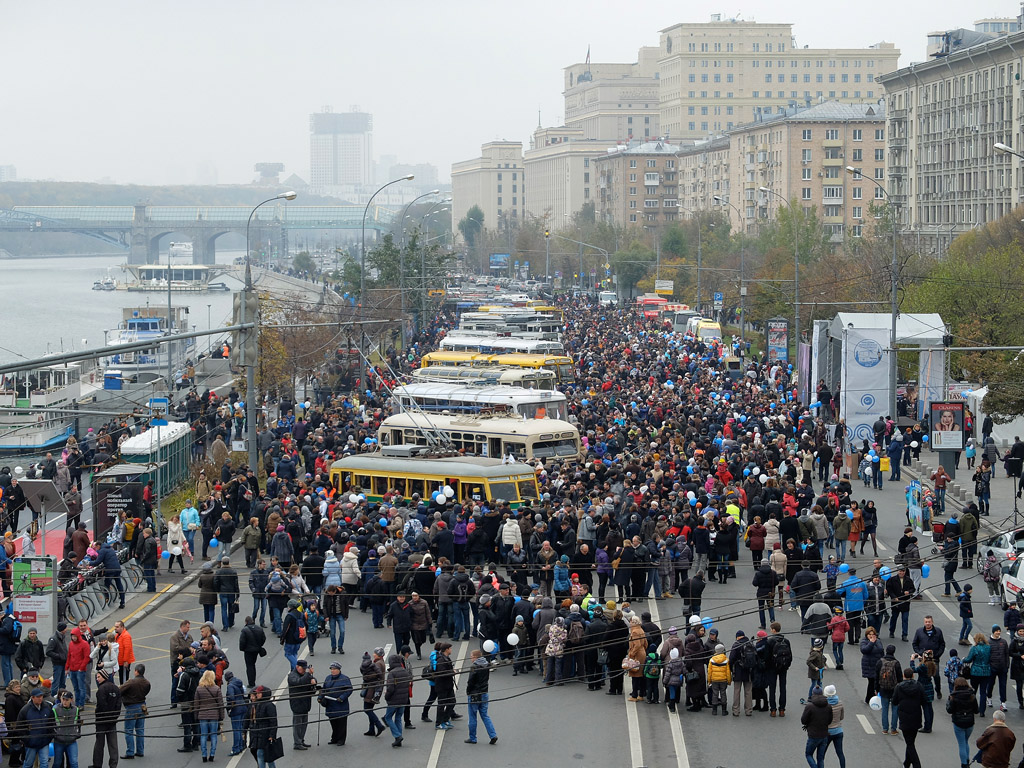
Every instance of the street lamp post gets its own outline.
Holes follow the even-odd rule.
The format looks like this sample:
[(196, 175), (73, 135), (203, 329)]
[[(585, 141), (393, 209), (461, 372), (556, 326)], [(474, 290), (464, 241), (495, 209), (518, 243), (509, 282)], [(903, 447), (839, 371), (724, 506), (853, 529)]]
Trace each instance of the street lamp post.
[(897, 339), (898, 303), (897, 291), (898, 287), (897, 275), (898, 263), (897, 249), (898, 245), (898, 216), (896, 206), (888, 192), (877, 180), (862, 175), (852, 166), (846, 166), (845, 171), (857, 178), (865, 179), (872, 183), (884, 194), (892, 215), (892, 226), (893, 246), (890, 270), (890, 360), (888, 390), (889, 417), (896, 419), (898, 372)]
[(404, 282), (405, 263), (404, 261), (406, 241), (405, 220), (411, 206), (425, 197), (439, 194), (440, 190), (435, 189), (421, 195), (412, 200), (406, 207), (403, 212), (403, 216), (400, 223), (403, 230), (402, 246), (400, 248), (400, 272), (399, 276), (400, 308), (400, 348), (404, 350), (404, 322), (406, 310), (406, 300)]
[(697, 268), (697, 282), (696, 311), (701, 312), (701, 307), (702, 247), (701, 227), (700, 218), (700, 212), (681, 206), (679, 206), (696, 218), (697, 228), (698, 251)]
[(794, 298), (795, 354), (797, 367), (799, 371), (800, 319), (799, 286), (799, 232), (795, 209), (788, 199), (779, 193), (764, 186), (760, 186), (760, 192), (776, 195), (789, 207), (793, 222), (794, 250)]
[[(744, 282), (745, 238), (741, 242), (740, 288), (741, 341), (745, 342), (745, 304), (746, 288)], [(737, 214), (742, 224), (742, 215), (738, 207), (720, 196), (712, 196), (715, 201), (731, 207)]]
[[(425, 256), (426, 248), (420, 246), (421, 262), (421, 271), (420, 275), (421, 291), (421, 306), (422, 310), (421, 321), (421, 328), (425, 327), (426, 321), (427, 291), (427, 281), (425, 267)], [(439, 201), (430, 207), (426, 213), (420, 218), (419, 231), (422, 231), (425, 221), (430, 217), (447, 209), (440, 208), (432, 213), (433, 209), (440, 204), (446, 204), (450, 202), (452, 198), (446, 198), (445, 200)], [(426, 243), (417, 245), (425, 246)]]
[[(256, 422), (257, 418), (255, 384), (256, 359), (245, 360), (245, 344), (241, 342), (239, 352), (241, 364), (246, 367), (246, 415), (245, 419), (248, 444), (248, 453), (249, 465), (254, 474), (258, 474), (258, 453), (256, 441)], [(253, 208), (248, 218), (246, 228), (245, 283), (244, 293), (240, 306), (240, 323), (250, 322), (246, 315), (247, 302), (253, 291), (253, 284), (251, 272), (250, 245), (249, 233), (252, 218), (261, 206), (277, 200), (294, 200), (297, 196), (296, 191), (288, 191), (263, 201)], [(254, 327), (243, 332), (258, 340), (258, 319), (253, 317)], [(257, 348), (258, 342), (252, 346)]]
[(414, 175), (410, 174), (403, 177), (388, 182), (377, 189), (369, 199), (364, 209), (361, 226), (360, 290), (359, 297), (360, 304), (366, 302), (365, 285), (365, 259), (366, 255), (365, 246), (365, 220), (370, 205), (378, 194), (383, 190), (389, 186), (404, 181), (410, 181), (414, 179)]

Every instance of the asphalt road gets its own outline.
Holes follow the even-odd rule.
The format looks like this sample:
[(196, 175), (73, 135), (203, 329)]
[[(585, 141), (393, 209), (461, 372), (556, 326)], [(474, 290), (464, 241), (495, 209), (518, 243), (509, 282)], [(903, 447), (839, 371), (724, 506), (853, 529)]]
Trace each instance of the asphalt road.
[[(445, 734), (420, 721), (418, 707), (413, 710), (414, 731), (406, 732), (403, 749), (392, 749), (387, 733), (375, 739), (362, 735), (367, 721), (356, 705), (350, 718), (348, 744), (343, 749), (326, 745), (330, 733), (326, 721), (316, 728), (321, 711), (315, 703), (307, 739), (315, 747), (308, 752), (292, 752), (288, 704), (279, 703), (280, 733), (287, 746), (283, 765), (332, 765), (340, 759), (362, 763), (382, 754), (395, 766), (476, 766), (482, 763), (520, 768), (526, 762), (539, 761), (575, 764), (593, 760), (609, 766), (720, 766), (730, 768), (749, 765), (753, 756), (771, 755), (789, 765), (802, 765), (805, 735), (800, 726), (800, 698), (808, 690), (803, 661), (809, 648), (809, 639), (793, 635), (794, 665), (789, 674), (789, 702), (785, 720), (755, 712), (751, 718), (714, 718), (707, 712), (670, 715), (664, 705), (632, 703), (620, 698), (589, 691), (581, 684), (545, 687), (537, 673), (513, 677), (510, 667), (497, 668), (491, 675), (491, 715), (499, 734), (498, 745), (466, 745), (466, 719), (456, 721), (456, 727)], [(175, 751), (181, 744), (178, 711), (169, 709), (168, 638), (184, 617), (192, 621), (196, 637), (203, 616), (193, 584), (165, 598), (142, 594), (131, 597), (124, 614), (105, 617), (101, 625), (138, 613), (143, 618), (131, 628), (137, 659), (147, 664), (153, 688), (149, 701), (146, 755), (184, 766), (202, 764), (199, 752), (183, 756)], [(881, 735), (880, 715), (864, 705), (859, 650), (848, 645), (845, 669), (837, 672), (831, 662), (825, 676), (825, 684), (835, 684), (846, 707), (845, 748), (851, 766), (902, 763), (903, 741), (899, 736)], [(727, 648), (740, 628), (751, 634), (758, 628), (749, 560), (740, 565), (738, 578), (723, 586), (712, 584), (705, 593), (703, 615), (713, 617)], [(329, 640), (323, 635), (311, 660), (318, 680), (327, 674), (330, 661), (341, 661), (345, 673), (356, 679), (363, 650), (392, 643), (391, 631), (372, 629), (369, 615), (355, 610), (347, 624), (346, 655), (331, 655)], [(856, 497), (874, 499), (880, 511), (879, 553), (889, 564), (904, 525), (904, 483), (888, 483), (882, 492), (856, 486)], [(937, 565), (926, 584), (926, 598), (912, 604), (911, 635), (928, 612), (945, 634), (948, 648), (954, 646), (960, 626), (954, 599), (942, 597), (941, 569)], [(918, 747), (925, 764), (957, 764), (956, 744), (943, 702), (936, 702), (935, 732), (918, 738)], [(258, 665), (258, 682), (283, 692), (288, 665), (273, 634), (268, 639), (268, 654)], [(680, 600), (668, 599), (635, 604), (635, 611), (651, 610), (663, 628), (682, 623)], [(1002, 619), (1001, 609), (987, 606), (980, 578), (974, 575), (976, 627), (986, 629)], [(245, 675), (235, 629), (221, 635), (235, 675)], [(247, 752), (229, 760), (230, 740), (218, 744), (217, 762), (231, 767), (252, 761)], [(1008, 724), (1024, 731), (1024, 720), (1011, 691)], [(798, 632), (798, 614), (783, 610), (777, 613), (785, 631)], [(429, 690), (416, 668), (413, 701), (421, 705)], [(453, 653), (459, 666), (465, 666), (473, 643), (458, 643)], [(896, 634), (897, 658), (907, 664), (911, 648)], [(158, 579), (161, 591), (181, 581), (180, 575)], [(93, 736), (82, 740), (83, 757), (91, 754)], [(923, 554), (930, 554), (930, 535), (920, 536)], [(251, 599), (243, 595), (242, 612), (251, 608)], [(459, 712), (466, 713), (464, 695), (459, 694)], [(872, 559), (866, 556), (855, 562), (869, 568)], [(742, 618), (716, 618), (753, 610)], [(975, 737), (986, 727), (979, 721)], [(831, 751), (827, 763), (838, 762)]]

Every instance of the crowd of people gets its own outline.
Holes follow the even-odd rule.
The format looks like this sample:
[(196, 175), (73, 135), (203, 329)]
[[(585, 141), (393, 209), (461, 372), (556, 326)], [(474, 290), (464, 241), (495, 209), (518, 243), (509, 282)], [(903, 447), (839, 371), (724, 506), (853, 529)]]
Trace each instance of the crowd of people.
[[(962, 765), (975, 719), (994, 706), (996, 720), (981, 738), (982, 762), (1006, 746), (1005, 705), (1008, 674), (1024, 689), (1024, 622), (1014, 606), (993, 633), (971, 635), (971, 593), (980, 507), (950, 513), (937, 559), (924, 554), (914, 530), (908, 527), (891, 562), (880, 559), (876, 534), (883, 511), (854, 487), (858, 479), (879, 489), (883, 455), (890, 459), (890, 480), (899, 480), (905, 437), (889, 419), (859, 446), (829, 411), (800, 405), (790, 365), (745, 356), (739, 376), (731, 376), (723, 361), (746, 347), (679, 334), (628, 309), (597, 308), (581, 298), (565, 304), (564, 345), (576, 362), (575, 382), (566, 389), (570, 419), (580, 430), (584, 449), (576, 460), (534, 460), (540, 497), (516, 508), (502, 500), (406, 498), (393, 491), (377, 504), (330, 483), (330, 463), (343, 455), (371, 451), (378, 424), (390, 413), (388, 388), (454, 325), (454, 317), (441, 313), (404, 355), (389, 350), (389, 365), (365, 370), (359, 391), (314, 405), (281, 400), (278, 417), (259, 429), (259, 453), (269, 474), (262, 483), (250, 467), (233, 465), (223, 441), (241, 426), (237, 398), (189, 392), (184, 410), (201, 425), (195, 456), (209, 462), (188, 502), (161, 528), (136, 517), (115, 527), (114, 538), (139, 557), (152, 590), (156, 572), (201, 561), (195, 591), (205, 619), (194, 636), (188, 620), (169, 639), (170, 700), (159, 716), (180, 716), (184, 752), (200, 751), (205, 762), (216, 757), (218, 731), (231, 727), (231, 755), (249, 747), (262, 768), (285, 753), (277, 707), (291, 711), (291, 750), (305, 751), (310, 722), (329, 723), (332, 745), (345, 745), (353, 703), (360, 702), (371, 739), (387, 730), (398, 749), (417, 720), (452, 730), (465, 703), (469, 743), (476, 744), (479, 717), (493, 746), (499, 738), (489, 715), (489, 674), (536, 675), (540, 686), (573, 684), (619, 696), (642, 702), (709, 716), (786, 718), (790, 671), (809, 682), (800, 720), (807, 728), (807, 762), (819, 768), (829, 745), (843, 756), (841, 682), (826, 679), (859, 649), (865, 704), (882, 710), (882, 732), (905, 736), (908, 765), (916, 765), (915, 736), (932, 731), (934, 700), (941, 699), (943, 677)], [(110, 632), (74, 627), (62, 657), (57, 632), (34, 670), (51, 661), (53, 682), (37, 702), (32, 681), (11, 679), (11, 659), (36, 661), (6, 629), (0, 621), (0, 658), (6, 682), (26, 695), (16, 715), (5, 707), (7, 727), (27, 763), (46, 739), (69, 738), (57, 713), (90, 706), (92, 668), (106, 707), (143, 705), (142, 717), (125, 720), (126, 758), (144, 754), (145, 695), (137, 701), (145, 671), (122, 659), (124, 624)], [(959, 641), (972, 647), (962, 660), (928, 615), (910, 636), (912, 612), (932, 561), (940, 565), (965, 623)], [(345, 674), (346, 623), (361, 614), (372, 628), (389, 629), (393, 640), (361, 653), (357, 676)], [(272, 638), (288, 660), (287, 693), (275, 695), (256, 672)], [(706, 616), (705, 597), (736, 578), (750, 585), (748, 598), (716, 602), (714, 618)], [(115, 744), (96, 701), (94, 767)], [(71, 534), (66, 555), (70, 567), (90, 558), (88, 535)], [(325, 674), (315, 674), (315, 648), (328, 638), (332, 657)], [(644, 602), (680, 598), (667, 621)], [(729, 642), (714, 625), (721, 621), (749, 624)], [(229, 659), (220, 637), (238, 631), (236, 658)], [(30, 724), (40, 710), (54, 714), (43, 726)], [(460, 650), (472, 647), (469, 666), (459, 665)]]

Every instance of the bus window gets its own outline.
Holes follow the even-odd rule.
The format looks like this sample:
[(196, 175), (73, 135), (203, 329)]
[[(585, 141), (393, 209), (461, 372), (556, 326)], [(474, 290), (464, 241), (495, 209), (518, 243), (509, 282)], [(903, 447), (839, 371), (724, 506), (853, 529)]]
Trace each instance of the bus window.
[(373, 476), (373, 495), (378, 496), (382, 496), (389, 490), (388, 483), (388, 478), (383, 476)]
[(491, 501), (495, 501), (499, 499), (507, 501), (512, 501), (516, 500), (516, 486), (514, 482), (510, 481), (503, 481), (501, 482), (491, 481), (488, 483), (489, 491), (488, 496)]
[(371, 477), (368, 475), (356, 475), (354, 478), (355, 484), (359, 487), (362, 492), (367, 493), (371, 492)]
[(424, 481), (420, 479), (413, 479), (409, 479), (408, 496), (410, 497), (415, 494), (419, 494), (421, 499), (426, 497), (425, 490)]
[(565, 457), (576, 456), (579, 450), (572, 439), (564, 439), (558, 440), (538, 442), (533, 445), (533, 456), (536, 458)]
[(390, 477), (388, 480), (389, 489), (395, 489), (401, 496), (406, 497), (406, 486), (407, 480), (403, 477)]
[(445, 483), (450, 486), (454, 491), (454, 496), (452, 497), (454, 501), (459, 501), (461, 489), (460, 488), (460, 481), (456, 478), (448, 478)]
[(480, 501), (484, 500), (485, 496), (484, 486), (478, 484), (473, 484), (468, 486), (467, 495), (473, 500)]
[(488, 457), (499, 458), (503, 457), (501, 439), (500, 437), (488, 438), (487, 450), (483, 455)]
[(570, 382), (574, 380), (574, 376), (571, 364), (562, 363), (556, 366), (558, 376), (561, 381), (566, 382)]
[(520, 443), (506, 442), (503, 447), (502, 457), (510, 454), (518, 461), (526, 461), (526, 447), (525, 443)]
[(525, 479), (516, 481), (520, 499), (524, 500), (537, 498), (536, 481)]

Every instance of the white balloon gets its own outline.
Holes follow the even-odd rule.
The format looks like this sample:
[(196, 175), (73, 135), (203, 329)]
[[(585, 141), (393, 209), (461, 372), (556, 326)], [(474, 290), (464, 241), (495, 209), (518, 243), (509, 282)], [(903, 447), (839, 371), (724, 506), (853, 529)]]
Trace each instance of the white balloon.
[(496, 643), (492, 640), (486, 640), (483, 644), (483, 650), (488, 653), (493, 653), (497, 651), (498, 647)]
[(767, 482), (769, 478), (766, 474), (761, 474), (758, 479), (759, 479), (759, 482), (763, 484)]
[(181, 547), (176, 546), (171, 549), (172, 556), (176, 557), (181, 556), (183, 551)]
[(446, 485), (443, 489), (443, 493), (446, 497), (450, 498), (454, 497), (455, 493), (454, 489), (450, 486)]
[(876, 711), (881, 710), (882, 706), (882, 702), (879, 695), (874, 695), (870, 700), (869, 705), (871, 709)]
[(514, 633), (510, 633), (507, 638), (508, 645), (514, 646), (519, 645), (520, 639), (518, 635)]
[(761, 471), (760, 472), (760, 468), (755, 466), (752, 471), (752, 474), (757, 475), (759, 475)]
[(696, 498), (696, 494), (692, 491), (688, 491), (687, 494), (687, 499), (692, 499)]
[[(910, 443), (910, 447), (914, 449), (918, 448), (919, 444), (918, 441), (913, 441)], [(16, 467), (16, 471), (20, 471), (17, 469)]]
[(359, 502), (359, 496), (355, 494), (350, 494), (349, 497), (349, 501), (354, 504)]
[(20, 475), (24, 473), (24, 469), (20, 466), (15, 466), (14, 471), (16, 475)]

